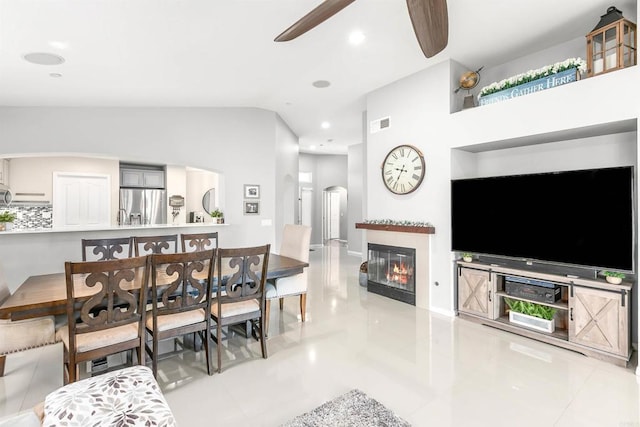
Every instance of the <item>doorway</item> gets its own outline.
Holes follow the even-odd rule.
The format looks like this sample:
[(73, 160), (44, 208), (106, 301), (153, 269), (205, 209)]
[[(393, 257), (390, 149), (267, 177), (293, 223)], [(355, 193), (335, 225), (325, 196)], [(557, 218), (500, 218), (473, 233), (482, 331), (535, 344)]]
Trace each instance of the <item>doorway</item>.
[(337, 186), (328, 187), (323, 190), (323, 219), (322, 223), (323, 235), (323, 243), (325, 244), (331, 240), (346, 241), (346, 221), (344, 221), (347, 205), (346, 200), (347, 196), (347, 192), (345, 188)]
[(313, 219), (312, 217), (313, 195), (313, 188), (303, 187), (300, 190), (300, 197), (299, 216), (298, 223), (307, 226), (312, 227), (312, 223)]

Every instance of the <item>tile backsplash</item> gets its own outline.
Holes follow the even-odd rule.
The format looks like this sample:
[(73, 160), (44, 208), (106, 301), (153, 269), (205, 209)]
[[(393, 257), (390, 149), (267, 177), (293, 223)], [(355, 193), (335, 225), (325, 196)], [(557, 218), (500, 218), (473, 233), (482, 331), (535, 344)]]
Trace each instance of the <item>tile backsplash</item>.
[(45, 205), (28, 205), (14, 205), (2, 210), (6, 210), (17, 215), (16, 219), (13, 223), (13, 230), (22, 229), (52, 228), (53, 209), (51, 204)]

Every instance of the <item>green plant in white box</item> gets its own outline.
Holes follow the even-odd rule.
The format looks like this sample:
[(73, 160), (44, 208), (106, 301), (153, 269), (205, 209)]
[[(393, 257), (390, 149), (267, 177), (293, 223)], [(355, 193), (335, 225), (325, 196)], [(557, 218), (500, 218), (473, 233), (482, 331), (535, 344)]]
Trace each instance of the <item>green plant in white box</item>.
[(541, 331), (550, 333), (555, 330), (555, 324), (554, 317), (557, 310), (552, 307), (527, 301), (504, 298), (505, 302), (509, 308), (509, 322)]

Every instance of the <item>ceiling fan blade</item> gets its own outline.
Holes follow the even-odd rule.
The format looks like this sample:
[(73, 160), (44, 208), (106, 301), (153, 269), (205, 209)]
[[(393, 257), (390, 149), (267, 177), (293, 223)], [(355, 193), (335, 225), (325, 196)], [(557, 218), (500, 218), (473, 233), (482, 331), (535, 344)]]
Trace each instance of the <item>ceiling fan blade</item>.
[(448, 40), (448, 16), (446, 0), (407, 0), (407, 5), (415, 33), (420, 46), (425, 56), (429, 58), (435, 55), (441, 51), (447, 46)]
[(324, 0), (322, 3), (283, 32), (273, 40), (277, 42), (290, 41), (312, 29), (349, 5), (356, 0)]

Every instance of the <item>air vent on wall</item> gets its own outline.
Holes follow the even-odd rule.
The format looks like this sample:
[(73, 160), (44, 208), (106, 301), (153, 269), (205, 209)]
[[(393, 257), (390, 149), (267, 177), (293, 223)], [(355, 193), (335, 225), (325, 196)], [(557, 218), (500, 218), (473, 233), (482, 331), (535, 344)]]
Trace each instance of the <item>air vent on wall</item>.
[(390, 127), (390, 117), (384, 117), (370, 122), (370, 133), (376, 133)]

